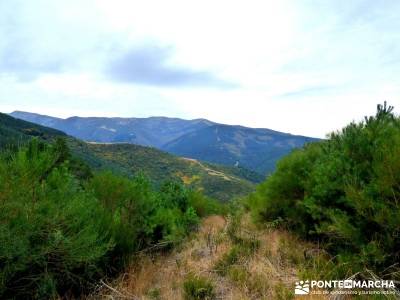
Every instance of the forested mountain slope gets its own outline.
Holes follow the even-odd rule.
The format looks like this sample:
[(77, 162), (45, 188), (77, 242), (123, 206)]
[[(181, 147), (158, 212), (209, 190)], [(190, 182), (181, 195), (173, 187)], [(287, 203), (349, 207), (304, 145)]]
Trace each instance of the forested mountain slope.
[(308, 142), (316, 141), (316, 139), (300, 136), (296, 136), (267, 129), (261, 129), (249, 128), (241, 126), (233, 126), (217, 124), (186, 134), (162, 147), (163, 150), (182, 156), (192, 157), (211, 162), (234, 166), (242, 166), (262, 174), (270, 173), (274, 169), (277, 160), (294, 149), (302, 146)]
[(316, 141), (318, 139), (284, 133), (267, 129), (219, 124), (203, 119), (186, 120), (175, 118), (160, 117), (140, 118), (134, 118), (72, 117), (65, 119), (56, 118), (27, 112), (16, 111), (10, 114), (15, 117), (61, 130), (73, 136), (86, 141), (105, 143), (128, 143), (154, 147), (177, 155), (229, 166), (242, 166), (265, 176), (273, 171), (277, 160), (294, 149), (302, 146), (308, 142)]
[(85, 162), (95, 171), (108, 170), (127, 176), (142, 173), (146, 175), (156, 186), (167, 180), (177, 180), (192, 188), (201, 190), (207, 195), (223, 201), (233, 198), (243, 196), (252, 191), (255, 183), (261, 181), (262, 177), (256, 173), (242, 168), (220, 166), (189, 159), (181, 158), (153, 148), (130, 144), (111, 144), (87, 143), (78, 139), (68, 136), (63, 132), (14, 118), (4, 114), (0, 114), (0, 144), (4, 146), (8, 144), (25, 142), (33, 137), (37, 137), (45, 141), (53, 141), (59, 137), (65, 138), (70, 149), (74, 156)]

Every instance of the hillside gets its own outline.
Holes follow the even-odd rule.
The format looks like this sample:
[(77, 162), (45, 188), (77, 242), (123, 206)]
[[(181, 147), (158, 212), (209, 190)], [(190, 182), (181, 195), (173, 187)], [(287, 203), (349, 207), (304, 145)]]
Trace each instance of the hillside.
[(104, 278), (110, 278), (122, 272), (134, 255), (143, 250), (162, 243), (167, 249), (177, 245), (191, 232), (196, 229), (201, 217), (224, 210), (222, 204), (176, 182), (166, 182), (158, 187), (154, 186), (143, 176), (123, 176), (109, 172), (87, 172), (92, 176), (79, 176), (77, 165), (71, 163), (72, 158), (63, 139), (57, 139), (55, 143), (44, 143), (35, 138), (12, 152), (0, 153), (0, 299), (81, 299), (94, 289), (94, 284)]
[(263, 178), (256, 173), (242, 168), (233, 168), (200, 162), (196, 160), (177, 157), (154, 148), (128, 144), (105, 144), (87, 143), (66, 135), (63, 132), (14, 118), (4, 114), (0, 114), (0, 141), (3, 146), (20, 141), (24, 142), (33, 137), (38, 137), (46, 141), (51, 141), (59, 137), (65, 137), (73, 155), (88, 164), (95, 171), (109, 170), (127, 176), (143, 173), (157, 186), (167, 180), (176, 180), (181, 181), (186, 185), (202, 191), (209, 196), (224, 201), (245, 195), (254, 190), (254, 183), (260, 182)]
[(303, 146), (305, 143), (317, 140), (310, 137), (298, 136), (266, 129), (249, 128), (240, 126), (218, 124), (204, 119), (186, 120), (174, 118), (159, 117), (141, 118), (106, 118), (92, 117), (88, 118), (74, 117), (63, 119), (26, 112), (16, 111), (10, 114), (15, 117), (61, 130), (72, 136), (86, 141), (104, 143), (128, 143), (154, 147), (177, 155), (229, 166), (242, 166), (263, 175), (269, 174), (274, 170), (277, 160), (288, 153), (293, 149)]
[[(393, 113), (394, 107), (378, 104), (376, 115), (367, 117), (359, 123), (352, 122), (340, 131), (332, 133), (324, 142), (310, 144), (289, 154), (278, 163), (277, 170), (270, 176), (243, 202), (235, 203), (228, 216), (212, 216), (205, 218), (199, 230), (186, 239), (182, 246), (169, 253), (156, 253), (155, 258), (148, 255), (140, 255), (123, 276), (109, 283), (103, 281), (95, 296), (140, 299), (298, 299), (374, 299), (399, 299), (400, 215), (399, 201), (400, 197), (400, 116)], [(349, 285), (328, 283), (334, 281), (352, 283)], [(322, 284), (313, 286), (312, 281)]]
[[(364, 299), (363, 295), (375, 295), (374, 299), (398, 299), (399, 266), (399, 180), (400, 118), (387, 103), (378, 106), (377, 113), (358, 123), (352, 123), (320, 143), (312, 143), (292, 152), (280, 161), (276, 171), (248, 196), (225, 206), (173, 180), (178, 178), (189, 186), (215, 193), (231, 194), (231, 200), (246, 187), (239, 175), (251, 177), (251, 172), (244, 169), (222, 167), (187, 158), (178, 157), (153, 148), (128, 144), (109, 144), (87, 143), (67, 136), (67, 141), (71, 148), (94, 167), (92, 176), (79, 178), (59, 142), (43, 145), (34, 140), (11, 156), (0, 155), (0, 255), (2, 262), (0, 277), (0, 298), (34, 299), (100, 299), (296, 299), (295, 292), (305, 294), (304, 299), (338, 299), (337, 295), (347, 294), (345, 299)], [(35, 136), (51, 141), (58, 137), (58, 133), (39, 126), (32, 130), (32, 124), (2, 116), (0, 125), (4, 132), (21, 135), (23, 141)], [(307, 280), (318, 282), (350, 281), (363, 283), (351, 289), (339, 286), (310, 287), (303, 284)], [(160, 180), (153, 185), (142, 176), (131, 176), (140, 172)], [(364, 286), (375, 281), (388, 281), (386, 285)], [(114, 168), (115, 172), (94, 172)], [(207, 186), (209, 180), (218, 187)], [(1, 137), (5, 142), (11, 134)], [(166, 179), (171, 181), (159, 184)]]
[(47, 141), (51, 141), (60, 136), (66, 137), (66, 134), (58, 130), (39, 125), (10, 117), (9, 115), (0, 113), (0, 148), (6, 146), (6, 145), (23, 143), (32, 137), (38, 137), (43, 140)]
[[(304, 240), (319, 241), (319, 245), (333, 257), (329, 272), (331, 278), (347, 278), (351, 275), (355, 280), (385, 278), (399, 282), (400, 276), (400, 162), (400, 116), (393, 113), (394, 107), (385, 103), (378, 105), (376, 115), (363, 118), (359, 123), (352, 122), (341, 130), (333, 133), (323, 142), (310, 144), (289, 154), (278, 163), (277, 170), (265, 181), (257, 187), (257, 191), (248, 198), (247, 206), (251, 209), (254, 219), (261, 224), (278, 223)], [(391, 298), (399, 299), (400, 294), (397, 289), (396, 297)]]
[[(240, 171), (233, 172), (215, 165), (205, 163), (192, 159), (183, 158), (172, 155), (153, 148), (130, 144), (100, 144), (90, 143), (86, 145), (91, 153), (97, 157), (113, 163), (123, 169), (135, 174), (141, 172), (159, 184), (164, 181), (174, 179), (179, 179), (186, 185), (202, 191), (207, 195), (225, 201), (237, 197), (244, 196), (253, 190), (253, 183), (243, 178), (239, 177)], [(258, 180), (257, 173), (254, 177)]]
[[(274, 229), (261, 229), (254, 226), (246, 214), (240, 220), (213, 215), (204, 219), (198, 231), (186, 240), (182, 246), (170, 253), (142, 254), (129, 266), (124, 274), (112, 282), (102, 282), (97, 292), (92, 295), (88, 300), (101, 299), (172, 299), (176, 300), (187, 299), (229, 299), (234, 300), (269, 299), (284, 300), (295, 299), (294, 290), (295, 283), (305, 272), (318, 278), (325, 269), (318, 269), (316, 262), (326, 263), (326, 258), (320, 255), (306, 259), (303, 253), (311, 253), (316, 245), (301, 241), (291, 234), (285, 231)], [(305, 296), (301, 299), (328, 299), (330, 298), (315, 294), (313, 298)]]
[(193, 157), (203, 160), (228, 165), (238, 165), (253, 170), (262, 174), (270, 173), (275, 167), (277, 160), (294, 149), (302, 146), (308, 142), (316, 141), (316, 139), (301, 136), (297, 136), (265, 129), (260, 129), (248, 128), (241, 126), (232, 126), (216, 124), (184, 135), (177, 139), (163, 146), (163, 150), (182, 156)]

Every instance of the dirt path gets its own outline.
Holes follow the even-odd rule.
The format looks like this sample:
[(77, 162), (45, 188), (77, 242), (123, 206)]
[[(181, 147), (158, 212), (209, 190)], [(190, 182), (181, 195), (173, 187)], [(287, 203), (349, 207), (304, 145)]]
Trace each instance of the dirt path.
[[(280, 299), (284, 300), (293, 298), (294, 281), (296, 280), (296, 271), (292, 264), (284, 256), (291, 256), (292, 247), (299, 247), (296, 243), (287, 245), (290, 238), (286, 233), (272, 230), (259, 230), (251, 226), (248, 217), (243, 218), (240, 228), (241, 237), (250, 234), (251, 238), (259, 245), (256, 251), (250, 255), (244, 255), (228, 266), (226, 274), (222, 275), (216, 271), (216, 264), (226, 259), (228, 253), (232, 253), (234, 248), (239, 248), (229, 236), (228, 231), (230, 221), (221, 216), (211, 216), (204, 219), (198, 232), (188, 241), (171, 253), (163, 255), (159, 254), (154, 257), (143, 255), (119, 278), (113, 283), (106, 285), (96, 297), (106, 299), (166, 299), (177, 300), (184, 299), (183, 284), (189, 275), (205, 278), (211, 282), (214, 288), (215, 299), (239, 300), (246, 299)], [(308, 298), (303, 296), (302, 299), (322, 299), (320, 298)], [(286, 248), (281, 248), (283, 243)]]

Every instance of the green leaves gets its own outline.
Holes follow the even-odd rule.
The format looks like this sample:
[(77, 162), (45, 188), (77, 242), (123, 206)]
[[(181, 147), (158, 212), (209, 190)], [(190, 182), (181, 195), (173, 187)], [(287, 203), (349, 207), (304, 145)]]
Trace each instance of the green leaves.
[(0, 210), (1, 221), (0, 226), (0, 295), (7, 297), (8, 293), (14, 293), (22, 297), (53, 297), (57, 292), (72, 288), (80, 282), (84, 282), (99, 274), (98, 264), (113, 247), (112, 237), (102, 229), (102, 222), (106, 213), (95, 198), (81, 189), (78, 183), (68, 171), (67, 167), (55, 163), (57, 155), (51, 147), (43, 147), (33, 141), (26, 150), (21, 150), (10, 161), (0, 160), (0, 166), (1, 193), (6, 195), (2, 200)]
[(198, 212), (205, 215), (215, 208), (216, 204), (199, 193), (187, 189), (177, 182), (167, 182), (158, 190), (154, 189), (146, 178), (140, 174), (134, 178), (128, 178), (115, 175), (110, 172), (99, 173), (89, 177), (76, 176), (76, 167), (63, 140), (58, 140), (53, 147), (33, 139), (27, 146), (14, 153), (0, 156), (0, 298), (18, 297), (23, 298), (55, 298), (68, 292), (80, 296), (91, 283), (108, 273), (119, 270), (136, 251), (149, 247), (161, 242), (169, 246), (179, 243), (199, 222)]
[(378, 105), (377, 114), (360, 123), (351, 123), (340, 132), (332, 133), (328, 140), (315, 144), (307, 145), (303, 149), (294, 151), (279, 162), (276, 172), (266, 180), (250, 198), (249, 202), (255, 217), (262, 221), (272, 221), (281, 217), (289, 227), (304, 237), (322, 240), (331, 252), (352, 265), (356, 270), (359, 265), (379, 271), (399, 261), (400, 257), (400, 238), (398, 234), (400, 225), (400, 118), (393, 114), (393, 107), (385, 105)]

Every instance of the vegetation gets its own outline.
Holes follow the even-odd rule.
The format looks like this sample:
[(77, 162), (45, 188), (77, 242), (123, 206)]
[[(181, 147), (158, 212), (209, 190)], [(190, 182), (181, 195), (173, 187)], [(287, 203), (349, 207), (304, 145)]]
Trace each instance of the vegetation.
[(212, 284), (208, 279), (201, 277), (197, 277), (193, 275), (189, 275), (187, 279), (185, 281), (183, 287), (184, 285), (185, 299), (188, 300), (210, 300), (215, 298), (214, 289)]
[(14, 118), (0, 113), (0, 149), (22, 146), (33, 138), (38, 138), (42, 141), (53, 142), (60, 137), (64, 138), (72, 154), (69, 160), (82, 161), (95, 172), (102, 171), (108, 171), (128, 177), (143, 174), (150, 179), (151, 184), (159, 187), (166, 181), (171, 180), (178, 181), (190, 188), (201, 191), (208, 196), (223, 201), (227, 201), (233, 198), (245, 196), (254, 190), (254, 184), (262, 181), (263, 177), (256, 173), (240, 167), (226, 167), (178, 157), (153, 148), (130, 144), (90, 144), (66, 135), (63, 132)]
[[(0, 160), (0, 298), (43, 299), (62, 297), (80, 297), (93, 291), (93, 284), (100, 281), (107, 290), (97, 290), (95, 294), (134, 297), (138, 295), (155, 299), (173, 297), (192, 299), (215, 299), (234, 294), (239, 299), (293, 299), (293, 283), (300, 278), (337, 279), (356, 278), (365, 279), (378, 278), (399, 280), (400, 237), (400, 117), (393, 114), (393, 106), (379, 105), (376, 115), (357, 123), (351, 123), (340, 132), (332, 133), (327, 140), (307, 145), (293, 152), (279, 162), (276, 170), (244, 201), (231, 201), (229, 209), (201, 192), (227, 195), (226, 191), (244, 192), (243, 177), (252, 175), (245, 170), (234, 171), (194, 160), (178, 158), (154, 149), (132, 145), (91, 145), (40, 127), (26, 131), (29, 124), (0, 117), (0, 134), (4, 135)], [(99, 279), (115, 278), (122, 269), (125, 274), (110, 286)], [(256, 223), (258, 228), (250, 220), (247, 207)]]
[(107, 172), (83, 177), (81, 170), (86, 170), (76, 162), (69, 161), (70, 155), (65, 143), (60, 139), (53, 145), (45, 144), (34, 138), (27, 146), (15, 152), (9, 151), (2, 153), (0, 163), (0, 298), (29, 298), (46, 299), (69, 293), (78, 295), (88, 289), (93, 281), (103, 276), (119, 270), (136, 251), (157, 245), (168, 247), (179, 242), (197, 225), (200, 215), (206, 215), (209, 208), (216, 210), (218, 206), (197, 192), (190, 190), (175, 182), (166, 182), (156, 191), (145, 177), (126, 178)]
[(5, 114), (0, 113), (0, 148), (9, 147), (13, 145), (19, 145), (27, 141), (33, 137), (37, 137), (42, 140), (49, 141), (54, 141), (58, 137), (66, 137), (65, 133), (60, 131), (42, 126), (21, 120), (16, 119)]
[[(134, 263), (115, 281), (111, 285), (113, 289), (104, 286), (96, 296), (106, 298), (133, 298), (144, 299), (154, 297), (150, 299), (203, 299), (211, 299), (213, 294), (215, 299), (241, 299), (245, 300), (256, 299), (279, 299), (286, 300), (294, 298), (294, 283), (297, 279), (295, 274), (307, 267), (309, 272), (313, 272), (313, 259), (305, 264), (301, 263), (297, 264), (292, 263), (283, 255), (295, 256), (294, 251), (302, 253), (306, 249), (312, 249), (313, 245), (297, 239), (291, 234), (276, 229), (256, 228), (247, 214), (222, 217), (215, 214), (202, 219), (198, 230), (191, 235), (183, 244), (166, 254), (160, 253), (154, 257), (142, 256), (139, 261)], [(220, 262), (232, 252), (237, 252), (236, 258), (233, 263), (226, 264), (226, 272), (217, 272)], [(286, 249), (287, 244), (296, 244), (294, 248), (290, 247)], [(246, 245), (253, 245), (248, 249)]]
[(379, 105), (375, 116), (369, 117), (359, 123), (352, 123), (339, 132), (331, 134), (328, 140), (306, 146), (302, 149), (296, 150), (279, 162), (275, 173), (266, 180), (249, 199), (249, 205), (257, 221), (280, 224), (294, 231), (301, 237), (320, 242), (334, 257), (332, 268), (336, 269), (336, 275), (344, 277), (369, 270), (384, 278), (398, 276), (400, 252), (400, 118), (393, 113), (393, 107), (385, 105)]
[(271, 173), (274, 169), (278, 159), (287, 154), (294, 148), (301, 147), (305, 143), (318, 140), (312, 138), (292, 135), (267, 129), (248, 128), (241, 126), (235, 126), (220, 124), (212, 124), (212, 125), (187, 133), (164, 145), (162, 149), (181, 156), (196, 158), (202, 160), (230, 166), (239, 165), (263, 175)]
[[(254, 181), (259, 180), (259, 175), (245, 169), (224, 167), (205, 163), (191, 159), (180, 158), (153, 148), (130, 144), (86, 144), (81, 146), (77, 154), (88, 152), (93, 156), (99, 160), (111, 163), (115, 169), (120, 170), (126, 174), (135, 174), (142, 173), (146, 175), (156, 186), (167, 180), (175, 180), (180, 182), (191, 188), (202, 191), (207, 196), (223, 201), (227, 201), (233, 198), (242, 197), (253, 191), (254, 191), (254, 183), (245, 178), (254, 178)], [(110, 169), (110, 166), (105, 165), (99, 169)], [(71, 145), (72, 149), (76, 149), (76, 145)], [(82, 152), (82, 148), (87, 148)]]
[[(277, 160), (287, 154), (294, 148), (300, 147), (309, 142), (318, 141), (313, 138), (293, 135), (266, 129), (220, 124), (203, 119), (189, 120), (162, 117), (134, 118), (71, 117), (66, 119), (62, 119), (28, 112), (14, 111), (11, 116), (61, 130), (74, 137), (87, 141), (106, 143), (127, 143), (153, 147), (179, 156), (188, 157), (220, 165), (239, 166), (252, 170), (250, 178), (244, 177), (252, 182), (257, 172), (263, 176), (271, 173), (275, 168)], [(231, 170), (241, 170), (236, 167)]]

